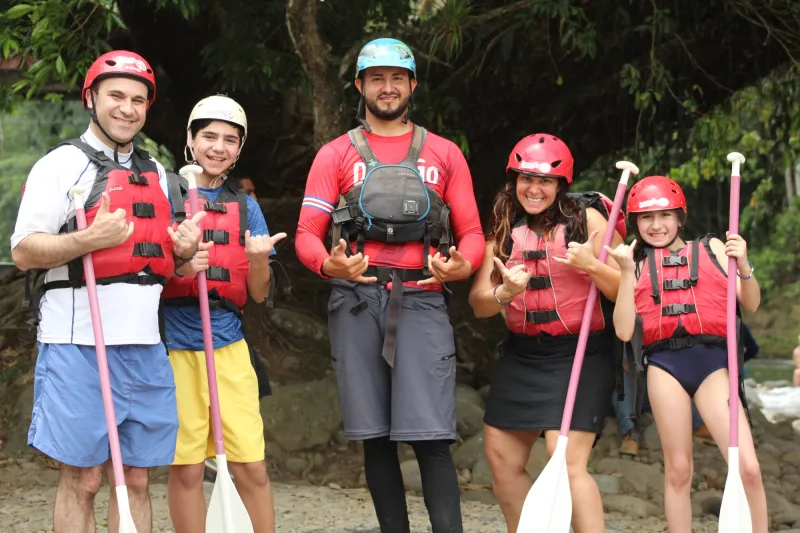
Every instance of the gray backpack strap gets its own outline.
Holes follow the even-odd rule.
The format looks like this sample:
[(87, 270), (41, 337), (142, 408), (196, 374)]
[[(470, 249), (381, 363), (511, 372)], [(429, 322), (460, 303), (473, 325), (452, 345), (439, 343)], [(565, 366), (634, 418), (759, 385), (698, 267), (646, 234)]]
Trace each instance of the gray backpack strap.
[(416, 168), (418, 159), (427, 135), (427, 130), (420, 126), (414, 124), (411, 144), (408, 152), (403, 162), (408, 166), (411, 166), (412, 168)]
[[(342, 237), (342, 224), (338, 224), (333, 220), (331, 226), (331, 248), (330, 253), (333, 253), (333, 249), (339, 244), (339, 241)], [(344, 196), (340, 196), (339, 202), (337, 208), (340, 209), (346, 207), (346, 200)]]
[(353, 145), (356, 149), (367, 167), (370, 167), (379, 164), (378, 160), (371, 149), (364, 134), (363, 128), (359, 126), (349, 131), (348, 135)]

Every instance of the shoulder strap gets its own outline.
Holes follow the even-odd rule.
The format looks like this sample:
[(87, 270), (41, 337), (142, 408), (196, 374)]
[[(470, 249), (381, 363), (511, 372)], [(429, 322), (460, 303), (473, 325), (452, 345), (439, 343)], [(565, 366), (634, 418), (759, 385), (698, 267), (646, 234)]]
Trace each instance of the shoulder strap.
[(101, 167), (113, 168), (117, 168), (117, 166), (111, 159), (107, 157), (103, 151), (99, 151), (78, 138), (74, 138), (62, 142), (53, 148), (53, 150), (61, 146), (70, 145), (68, 146), (73, 146), (81, 150), (92, 162)]
[(169, 196), (173, 209), (174, 216), (173, 217), (175, 221), (180, 222), (184, 221), (186, 217), (185, 203), (186, 197), (185, 193), (188, 189), (188, 185), (182, 177), (176, 173), (167, 171), (166, 174)]
[(222, 188), (216, 200), (216, 203), (225, 203), (235, 201), (237, 202), (239, 211), (239, 222), (240, 244), (245, 245), (245, 233), (249, 228), (247, 203), (247, 197), (243, 192), (236, 190), (233, 184), (226, 180), (223, 184)]
[(351, 142), (358, 152), (367, 167), (374, 166), (380, 163), (369, 146), (362, 127), (360, 126), (349, 131), (348, 134)]
[(691, 256), (692, 254), (690, 265), (690, 282), (692, 286), (696, 286), (698, 280), (699, 258), (699, 251), (700, 239), (696, 239), (692, 241), (691, 250)]
[(658, 274), (654, 250), (652, 247), (648, 246), (645, 248), (646, 258), (649, 268), (651, 280), (652, 296), (655, 304), (660, 304), (661, 302), (658, 281)]
[(409, 166), (416, 167), (419, 156), (427, 136), (427, 130), (415, 124), (413, 126), (412, 140), (407, 154), (404, 160), (404, 163)]

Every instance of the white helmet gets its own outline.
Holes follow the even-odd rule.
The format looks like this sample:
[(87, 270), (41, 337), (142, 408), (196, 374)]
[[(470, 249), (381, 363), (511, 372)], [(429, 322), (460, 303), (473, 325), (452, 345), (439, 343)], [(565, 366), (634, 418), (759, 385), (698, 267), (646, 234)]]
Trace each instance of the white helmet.
[(242, 107), (235, 100), (223, 95), (213, 95), (200, 100), (194, 107), (189, 117), (187, 125), (187, 141), (185, 155), (187, 162), (191, 163), (195, 160), (192, 148), (192, 143), (191, 124), (197, 120), (218, 120), (230, 123), (243, 128), (244, 134), (241, 140), (238, 154), (240, 154), (247, 137), (248, 128), (246, 115)]

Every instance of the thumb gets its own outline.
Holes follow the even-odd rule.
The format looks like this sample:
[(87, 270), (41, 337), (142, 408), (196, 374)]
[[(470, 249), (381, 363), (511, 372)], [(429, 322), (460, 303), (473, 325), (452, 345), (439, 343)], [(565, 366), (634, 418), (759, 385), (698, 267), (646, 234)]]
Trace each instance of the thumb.
[(637, 241), (635, 238), (630, 245), (630, 248), (633, 249), (635, 248)]
[(588, 243), (594, 244), (594, 242), (599, 232), (596, 230), (589, 235)]
[(271, 243), (274, 245), (281, 240), (287, 237), (287, 235), (285, 232), (281, 232), (271, 236)]
[(245, 231), (245, 241), (250, 240), (251, 236), (251, 233), (249, 229)]
[(128, 229), (125, 241), (126, 240), (132, 236), (134, 232), (134, 223), (135, 222), (131, 221), (128, 226)]
[(501, 274), (507, 271), (507, 269), (505, 265), (499, 258), (495, 257), (494, 256), (493, 260), (496, 266)]
[(340, 254), (344, 254), (345, 253), (346, 245), (346, 241), (343, 239), (339, 239), (339, 243), (335, 249), (334, 248), (334, 253)]
[(99, 208), (99, 212), (102, 213), (109, 213), (110, 199), (109, 195), (105, 192), (103, 192), (101, 196), (101, 202)]

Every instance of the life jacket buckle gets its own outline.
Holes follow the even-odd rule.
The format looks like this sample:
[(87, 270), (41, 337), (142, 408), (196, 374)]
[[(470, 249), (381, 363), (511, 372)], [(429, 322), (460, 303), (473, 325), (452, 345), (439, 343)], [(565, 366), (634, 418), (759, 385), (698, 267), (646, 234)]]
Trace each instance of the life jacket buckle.
[(529, 290), (537, 290), (548, 289), (552, 287), (552, 282), (549, 276), (532, 276), (529, 280), (527, 288)]
[(662, 308), (662, 316), (677, 316), (677, 315), (693, 313), (696, 311), (696, 306), (691, 304), (671, 304)]
[(354, 219), (349, 206), (339, 208), (335, 209), (332, 213), (332, 219), (333, 223), (337, 225), (341, 225), (351, 221)]
[(545, 250), (524, 250), (522, 253), (524, 260), (539, 260), (546, 259), (547, 255)]
[(150, 184), (147, 179), (144, 175), (131, 172), (128, 176), (128, 180), (130, 184), (142, 185), (145, 186)]
[(685, 348), (691, 346), (695, 344), (690, 336), (686, 336), (682, 337), (673, 337), (669, 339), (669, 346), (671, 350), (677, 350)]
[(686, 256), (679, 256), (669, 255), (671, 256), (666, 256), (662, 258), (662, 266), (672, 267), (683, 266), (688, 265), (688, 260)]
[(662, 285), (664, 290), (682, 290), (689, 289), (691, 285), (690, 279), (665, 279)]

